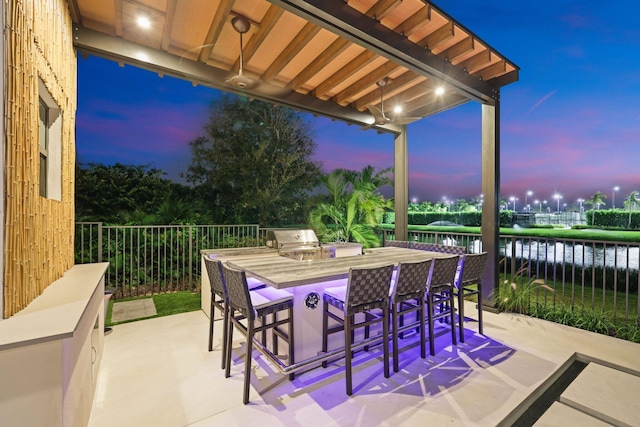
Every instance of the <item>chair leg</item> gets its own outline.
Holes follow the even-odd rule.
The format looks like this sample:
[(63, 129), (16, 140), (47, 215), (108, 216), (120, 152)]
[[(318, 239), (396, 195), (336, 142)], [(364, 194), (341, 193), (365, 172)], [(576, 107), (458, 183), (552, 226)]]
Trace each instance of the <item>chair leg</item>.
[(479, 280), (477, 287), (478, 292), (477, 296), (478, 312), (478, 316), (479, 334), (483, 336), (483, 325), (482, 294), (482, 288)]
[(353, 394), (352, 387), (352, 350), (351, 352), (352, 344), (352, 330), (353, 315), (344, 315), (344, 332), (345, 342), (345, 365), (346, 387), (346, 394), (350, 396)]
[[(289, 364), (292, 365), (295, 363), (294, 356), (294, 337), (293, 314), (293, 305), (288, 310), (289, 321), (288, 324), (288, 334), (289, 356)], [(295, 376), (295, 373), (290, 373), (289, 376), (290, 381), (294, 380)]]
[(224, 364), (225, 362), (225, 378), (230, 378), (231, 354), (232, 343), (233, 337), (233, 333), (234, 327), (232, 319), (235, 310), (231, 307), (229, 310), (229, 317), (227, 321), (227, 329), (228, 329), (226, 349), (226, 354)]
[(388, 327), (389, 329), (389, 309), (388, 305), (383, 308), (383, 340), (382, 338), (383, 350), (384, 374), (385, 378), (390, 378), (389, 359), (389, 344), (388, 340), (389, 334)]
[[(328, 349), (328, 303), (325, 301), (323, 301), (323, 311), (322, 334), (322, 353), (326, 353)], [(327, 367), (327, 361), (322, 361), (322, 367), (325, 368)]]
[[(364, 330), (364, 339), (368, 339), (370, 336), (370, 327), (365, 325)], [(370, 321), (373, 317), (367, 312), (364, 313), (366, 323), (367, 322)], [(352, 342), (355, 342), (355, 329), (352, 333)], [(364, 351), (367, 352), (369, 351), (369, 346), (367, 345), (365, 346), (364, 347)], [(355, 323), (355, 319), (354, 317), (354, 321)]]
[(221, 363), (221, 368), (225, 370), (226, 364), (227, 347), (230, 345), (227, 342), (227, 338), (229, 326), (229, 308), (227, 303), (225, 303), (223, 314), (223, 339), (222, 346), (223, 350), (222, 353), (223, 355)]
[(254, 325), (252, 321), (248, 320), (248, 327), (246, 341), (245, 370), (244, 368), (244, 383), (243, 402), (245, 405), (249, 402), (250, 382), (251, 372), (252, 350), (254, 331)]
[(425, 330), (425, 316), (424, 303), (424, 299), (422, 299), (421, 304), (421, 308), (417, 312), (420, 316), (420, 338), (421, 354), (421, 358), (426, 358), (426, 348), (425, 341), (426, 337)]
[[(273, 354), (277, 356), (278, 354), (278, 340), (276, 332), (276, 327), (272, 327), (272, 338), (273, 344), (272, 342), (273, 350)], [(277, 313), (273, 313), (273, 322), (276, 323), (277, 321)]]
[(392, 357), (393, 359), (393, 366), (394, 372), (399, 372), (399, 360), (398, 362), (399, 353), (398, 344), (399, 334), (398, 332), (399, 326), (403, 326), (402, 323), (402, 315), (399, 320), (398, 315), (397, 304), (394, 302), (391, 306), (392, 337), (393, 353)]
[(210, 353), (213, 349), (213, 341), (214, 325), (214, 321), (215, 307), (213, 301), (214, 296), (212, 292), (211, 298), (212, 298), (210, 310), (210, 321), (208, 350)]
[(435, 349), (434, 328), (434, 319), (433, 321), (434, 313), (434, 309), (432, 300), (432, 296), (429, 294), (427, 298), (428, 324), (429, 330), (429, 337), (430, 355), (433, 356), (435, 355)]
[(464, 289), (462, 286), (458, 291), (457, 295), (458, 303), (458, 317), (459, 325), (460, 343), (464, 343), (464, 305)]
[[(262, 345), (266, 347), (267, 345), (267, 332), (265, 328), (262, 332)], [(266, 316), (262, 316), (260, 320), (262, 326), (266, 324)]]
[(450, 316), (449, 316), (451, 323), (452, 344), (457, 346), (457, 334), (455, 322), (455, 313), (454, 298), (453, 291), (452, 289), (446, 292), (448, 292), (448, 303), (450, 307), (449, 309), (450, 311)]

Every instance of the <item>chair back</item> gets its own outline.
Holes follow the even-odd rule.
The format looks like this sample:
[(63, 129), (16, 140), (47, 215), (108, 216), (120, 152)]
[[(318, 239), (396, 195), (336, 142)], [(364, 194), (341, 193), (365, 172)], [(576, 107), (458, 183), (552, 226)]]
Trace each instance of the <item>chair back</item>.
[(418, 297), (425, 292), (427, 283), (433, 260), (429, 259), (430, 260), (415, 262), (400, 262), (397, 269), (396, 284), (393, 294), (393, 301), (413, 296)]
[(488, 257), (487, 251), (479, 254), (470, 254), (465, 256), (460, 284), (469, 284), (478, 283), (481, 279), (484, 273)]
[(226, 286), (228, 301), (230, 307), (239, 311), (250, 321), (255, 320), (255, 312), (252, 304), (246, 279), (246, 275), (245, 271), (231, 268), (223, 264), (222, 267)]
[(457, 268), (458, 266), (459, 256), (454, 256), (443, 258), (433, 258), (433, 266), (427, 287), (429, 292), (432, 289), (444, 287), (451, 287), (454, 285)]
[(409, 242), (407, 241), (387, 240), (385, 240), (384, 245), (386, 247), (394, 247), (405, 248), (409, 248)]
[(224, 280), (221, 261), (217, 260), (213, 260), (205, 257), (205, 264), (210, 284), (211, 292), (216, 294), (226, 299), (226, 293)]
[(410, 248), (413, 249), (428, 251), (446, 253), (454, 254), (458, 255), (462, 255), (466, 254), (466, 247), (462, 246), (454, 246), (431, 243), (415, 242), (411, 242)]
[(389, 294), (394, 265), (392, 264), (380, 267), (368, 268), (350, 268), (344, 309), (346, 316), (375, 308), (388, 306), (389, 300)]

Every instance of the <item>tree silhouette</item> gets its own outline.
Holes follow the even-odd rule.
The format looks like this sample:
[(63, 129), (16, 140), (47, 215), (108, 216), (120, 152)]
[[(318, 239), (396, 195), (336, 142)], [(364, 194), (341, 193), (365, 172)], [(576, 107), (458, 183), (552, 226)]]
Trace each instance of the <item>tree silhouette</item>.
[(627, 198), (625, 204), (627, 204), (629, 210), (628, 227), (629, 228), (631, 228), (632, 214), (632, 210), (635, 210), (638, 202), (639, 201), (638, 197), (640, 193), (637, 191), (632, 191)]
[[(606, 199), (606, 195), (601, 192), (598, 191), (593, 195), (591, 199), (589, 199), (585, 200), (585, 204), (591, 205), (599, 209), (600, 204), (604, 204), (604, 199)], [(596, 211), (592, 212), (592, 224), (594, 225), (596, 224), (593, 224), (595, 220), (595, 212)]]
[(392, 201), (386, 199), (378, 192), (379, 188), (392, 183), (389, 173), (393, 170), (389, 168), (376, 172), (372, 166), (366, 166), (361, 172), (343, 169), (337, 169), (326, 175), (322, 180), (327, 192), (324, 202), (320, 202), (310, 211), (309, 221), (322, 241), (353, 241), (361, 243), (366, 247), (379, 246), (379, 240), (374, 228), (381, 222), (384, 212), (393, 208)]
[(76, 167), (75, 194), (76, 221), (98, 221), (116, 224), (150, 222), (150, 218), (170, 195), (173, 184), (170, 180), (162, 178), (164, 174), (162, 170), (146, 165), (127, 165), (119, 163), (112, 165), (106, 165), (98, 163), (93, 163)]
[(311, 136), (311, 125), (302, 115), (287, 108), (255, 100), (250, 100), (225, 93), (212, 104), (211, 116), (205, 127), (207, 135), (190, 142), (192, 158), (186, 177), (187, 181), (197, 186), (208, 198), (211, 209), (219, 212), (218, 218), (228, 223), (259, 223), (263, 226), (282, 224), (297, 211), (301, 211), (310, 191), (316, 186), (321, 175), (320, 168), (321, 164), (312, 160), (316, 145)]

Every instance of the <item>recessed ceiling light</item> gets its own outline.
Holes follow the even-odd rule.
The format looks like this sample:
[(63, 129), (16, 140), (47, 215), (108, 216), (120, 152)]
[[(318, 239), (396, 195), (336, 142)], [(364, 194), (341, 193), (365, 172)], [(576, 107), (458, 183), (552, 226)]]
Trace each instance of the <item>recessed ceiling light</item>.
[(402, 110), (402, 106), (398, 105), (394, 107), (393, 111), (397, 114), (402, 113), (403, 109)]
[(445, 92), (445, 90), (443, 86), (436, 87), (435, 94), (439, 96), (444, 94)]
[(137, 19), (137, 25), (144, 29), (148, 29), (151, 28), (151, 22), (149, 18), (145, 16), (139, 16)]

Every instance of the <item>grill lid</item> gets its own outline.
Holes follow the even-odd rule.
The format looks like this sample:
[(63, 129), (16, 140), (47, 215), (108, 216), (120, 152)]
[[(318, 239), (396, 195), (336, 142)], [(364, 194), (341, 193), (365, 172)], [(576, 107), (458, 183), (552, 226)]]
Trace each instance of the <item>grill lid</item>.
[(267, 245), (278, 249), (303, 248), (311, 248), (319, 246), (319, 241), (314, 231), (310, 229), (280, 229), (278, 230), (269, 230), (267, 234)]

